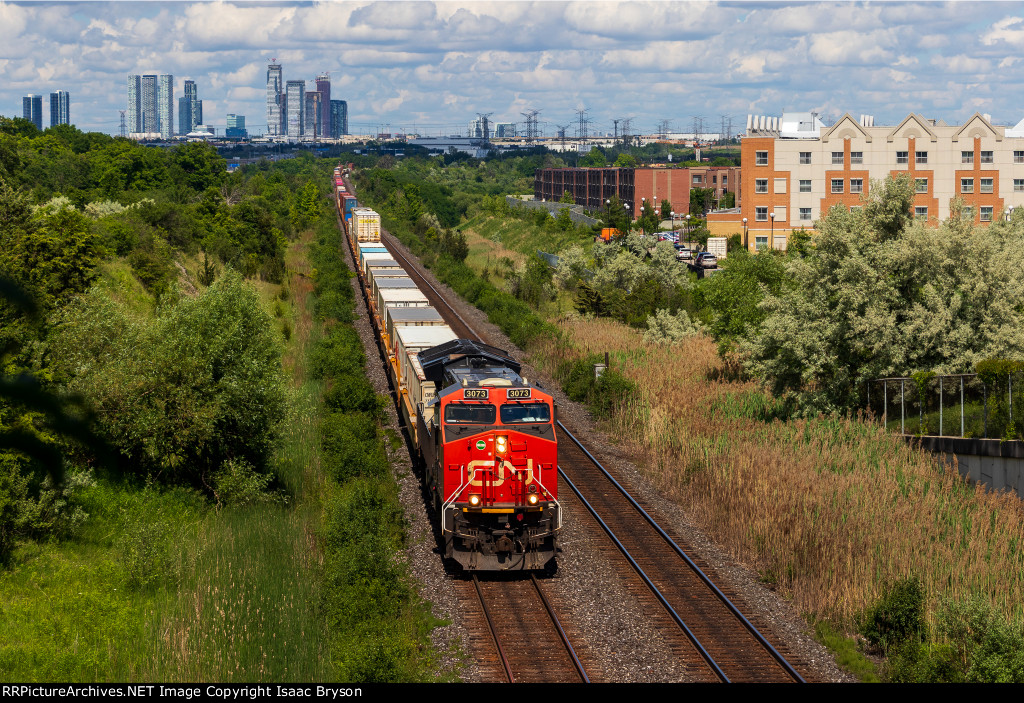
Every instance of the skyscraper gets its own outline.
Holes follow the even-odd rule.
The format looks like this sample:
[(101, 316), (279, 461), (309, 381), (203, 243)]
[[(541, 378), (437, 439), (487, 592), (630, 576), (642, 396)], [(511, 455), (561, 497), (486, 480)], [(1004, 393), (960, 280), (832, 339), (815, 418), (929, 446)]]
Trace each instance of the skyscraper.
[(158, 102), (158, 117), (159, 131), (163, 139), (170, 139), (174, 133), (174, 124), (173, 75), (160, 75), (159, 80), (157, 100)]
[(331, 136), (335, 138), (348, 134), (348, 125), (347, 102), (343, 100), (330, 100)]
[(285, 115), (284, 105), (282, 66), (275, 63), (268, 65), (267, 76), (267, 136), (279, 136), (285, 133), (284, 115)]
[(128, 133), (159, 133), (165, 138), (169, 138), (173, 133), (174, 120), (173, 111), (173, 75), (145, 75), (129, 74), (127, 82), (127, 108), (126, 113)]
[(196, 126), (202, 123), (201, 101), (198, 100), (196, 82), (187, 79), (184, 83), (184, 88), (185, 96), (179, 99), (178, 122), (179, 134), (185, 135), (195, 130)]
[(286, 84), (285, 94), (286, 102), (286, 113), (287, 135), (289, 139), (302, 137), (305, 120), (304, 110), (305, 106), (305, 80), (289, 80)]
[(70, 120), (69, 109), (70, 97), (67, 91), (60, 90), (55, 93), (50, 93), (50, 126), (55, 126), (59, 124), (71, 124)]
[(322, 136), (323, 112), (321, 98), (322, 100), (322, 93), (315, 91), (310, 91), (305, 93), (305, 98), (303, 132), (305, 136), (313, 137)]
[(322, 74), (317, 76), (316, 81), (316, 90), (320, 95), (320, 99), (319, 103), (321, 111), (320, 128), (318, 132), (319, 136), (324, 137), (328, 137), (332, 135), (330, 108), (329, 107), (331, 103), (330, 92), (330, 78), (328, 74)]
[(158, 112), (157, 105), (158, 101), (157, 90), (157, 75), (141, 75), (141, 111), (139, 123), (140, 131), (146, 133), (159, 132)]
[(23, 98), (23, 117), (33, 123), (37, 129), (42, 130), (42, 95), (34, 94), (29, 94)]
[(141, 131), (142, 122), (141, 113), (141, 76), (133, 74), (129, 74), (127, 78), (127, 106), (126, 113), (127, 129), (128, 133), (136, 133)]

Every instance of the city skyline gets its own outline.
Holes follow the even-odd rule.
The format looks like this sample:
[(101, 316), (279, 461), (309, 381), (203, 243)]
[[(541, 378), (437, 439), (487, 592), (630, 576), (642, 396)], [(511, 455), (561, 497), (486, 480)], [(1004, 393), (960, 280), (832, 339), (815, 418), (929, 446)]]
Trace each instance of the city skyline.
[[(618, 3), (606, 2), (476, 3), (93, 3), (49, 4), (0, 2), (0, 16), (8, 41), (0, 61), (6, 79), (0, 89), (0, 113), (18, 116), (22, 96), (76, 86), (75, 123), (83, 129), (117, 133), (124, 102), (124, 75), (154, 73), (188, 77), (203, 86), (206, 122), (224, 126), (227, 113), (250, 115), (249, 131), (266, 134), (267, 64), (275, 57), (289, 78), (312, 84), (323, 71), (331, 75), (332, 93), (348, 100), (350, 133), (365, 133), (386, 127), (430, 134), (463, 133), (477, 112), (492, 113), (494, 122), (523, 121), (522, 112), (541, 110), (539, 127), (549, 136), (565, 123), (573, 135), (576, 110), (586, 107), (592, 133), (612, 133), (614, 119), (633, 118), (633, 132), (655, 132), (661, 120), (669, 120), (673, 131), (691, 131), (693, 117), (704, 117), (706, 131), (718, 131), (724, 115), (739, 132), (746, 114), (779, 114), (784, 110), (814, 110), (827, 119), (866, 113), (888, 122), (912, 111), (949, 122), (963, 121), (976, 111), (991, 114), (995, 123), (1015, 124), (1024, 114), (1006, 87), (1024, 78), (1024, 61), (1018, 58), (1024, 37), (1021, 3)], [(182, 95), (181, 79), (175, 78), (174, 95)]]

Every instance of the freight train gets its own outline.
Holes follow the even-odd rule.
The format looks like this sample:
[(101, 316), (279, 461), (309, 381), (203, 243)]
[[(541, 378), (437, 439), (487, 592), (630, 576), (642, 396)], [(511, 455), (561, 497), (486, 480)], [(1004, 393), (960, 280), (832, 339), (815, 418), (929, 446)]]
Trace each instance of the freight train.
[(553, 569), (562, 517), (557, 480), (556, 405), (551, 395), (522, 376), (520, 364), (501, 349), (457, 336), (408, 274), (381, 243), (379, 214), (361, 206), (344, 182), (345, 168), (335, 168), (335, 200), (378, 340), (416, 456), (422, 462), (424, 479), (444, 541), (445, 555), (468, 571), (533, 570)]

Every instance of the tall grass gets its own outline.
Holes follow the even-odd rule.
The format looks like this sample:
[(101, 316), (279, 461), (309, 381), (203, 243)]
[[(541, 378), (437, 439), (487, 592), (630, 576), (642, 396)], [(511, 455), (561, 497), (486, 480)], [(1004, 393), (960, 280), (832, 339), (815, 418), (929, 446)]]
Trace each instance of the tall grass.
[(645, 343), (639, 333), (606, 319), (563, 322), (564, 337), (558, 344), (540, 340), (532, 355), (550, 373), (563, 361), (609, 351), (613, 367), (637, 385), (638, 395), (620, 406), (612, 421), (615, 433), (626, 441), (662, 490), (685, 505), (692, 516), (738, 558), (754, 567), (765, 581), (791, 595), (799, 610), (849, 627), (889, 581), (910, 574), (919, 575), (927, 586), (933, 611), (942, 598), (982, 593), (1010, 617), (1024, 618), (1024, 510), (1016, 495), (973, 488), (940, 458), (914, 449), (879, 426), (851, 418), (827, 417), (782, 422), (774, 419), (782, 409), (752, 382), (716, 380), (729, 376), (712, 340), (700, 336), (673, 347)]

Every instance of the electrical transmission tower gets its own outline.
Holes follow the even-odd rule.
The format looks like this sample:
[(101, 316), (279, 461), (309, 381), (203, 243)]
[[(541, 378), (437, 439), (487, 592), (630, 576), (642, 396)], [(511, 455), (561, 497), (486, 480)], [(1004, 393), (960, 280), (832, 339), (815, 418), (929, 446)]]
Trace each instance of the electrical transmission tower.
[(526, 133), (525, 135), (528, 142), (534, 141), (539, 137), (539, 132), (537, 124), (538, 122), (537, 118), (540, 111), (535, 109), (531, 109), (526, 112), (521, 113), (526, 119)]
[(614, 127), (614, 134), (613, 143), (618, 143), (618, 129), (619, 119), (613, 119)]
[(126, 136), (126, 121), (125, 117), (126, 113), (126, 110), (120, 110), (120, 137), (125, 138)]
[(663, 141), (667, 140), (667, 136), (670, 131), (670, 120), (664, 119), (659, 122), (658, 128), (660, 139)]
[(477, 113), (479, 119), (482, 124), (482, 135), (485, 144), (489, 142), (490, 135), (489, 132), (489, 117), (495, 113), (491, 112), (492, 113)]
[(576, 109), (578, 120), (577, 135), (581, 140), (585, 142), (588, 136), (587, 132), (587, 128), (590, 121), (586, 116), (586, 113), (590, 110), (586, 108)]
[(633, 118), (625, 118), (621, 120), (623, 124), (622, 131), (622, 135), (623, 143), (627, 145), (627, 146), (631, 145), (631, 137), (630, 135)]
[(557, 133), (564, 151), (565, 144), (566, 138), (566, 131), (569, 126), (568, 124), (566, 125), (557, 125), (558, 132)]

